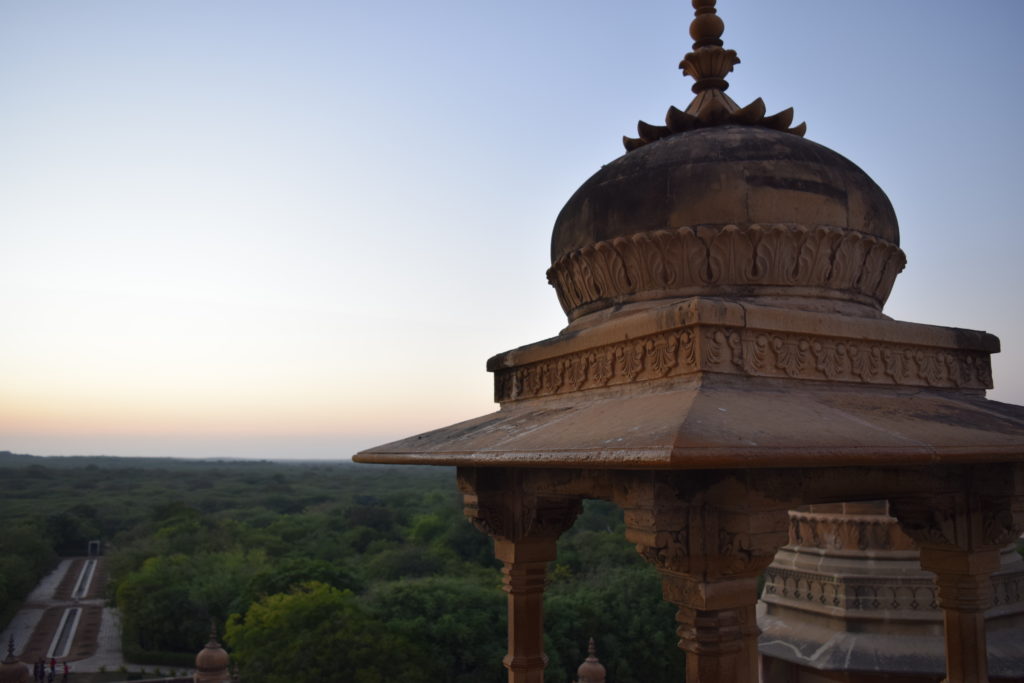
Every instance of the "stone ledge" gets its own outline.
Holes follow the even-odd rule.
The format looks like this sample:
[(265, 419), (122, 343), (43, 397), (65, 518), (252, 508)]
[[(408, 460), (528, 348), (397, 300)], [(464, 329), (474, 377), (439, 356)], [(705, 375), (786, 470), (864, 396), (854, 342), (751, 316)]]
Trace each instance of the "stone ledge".
[(495, 374), (495, 400), (501, 403), (605, 387), (710, 372), (751, 376), (897, 386), (984, 390), (992, 387), (990, 354), (999, 350), (998, 339), (988, 333), (872, 318), (853, 318), (836, 314), (785, 309), (714, 299), (694, 298), (616, 318), (590, 328), (503, 353), (490, 359), (487, 368)]

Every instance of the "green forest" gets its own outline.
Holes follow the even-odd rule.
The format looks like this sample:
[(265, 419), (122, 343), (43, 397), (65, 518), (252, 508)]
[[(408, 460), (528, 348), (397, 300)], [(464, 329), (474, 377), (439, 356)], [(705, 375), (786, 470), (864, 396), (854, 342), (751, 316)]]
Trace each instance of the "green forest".
[[(108, 600), (122, 611), (124, 655), (135, 663), (187, 667), (206, 639), (212, 618), (246, 681), (257, 683), (338, 680), (366, 683), (386, 681), (476, 683), (504, 681), (505, 597), (489, 539), (465, 521), (452, 468), (376, 466), (351, 464), (82, 457), (36, 457), (0, 452), (0, 515), (7, 533), (0, 537), (0, 624), (6, 623), (38, 580), (53, 568), (59, 556), (83, 555), (89, 539), (102, 539), (109, 571)], [(673, 607), (661, 599), (659, 579), (624, 539), (622, 513), (611, 504), (589, 500), (573, 528), (561, 537), (557, 559), (550, 568), (545, 607), (549, 683), (568, 683), (585, 657), (587, 640), (593, 636), (610, 681), (622, 683), (680, 680), (684, 657), (675, 644)]]

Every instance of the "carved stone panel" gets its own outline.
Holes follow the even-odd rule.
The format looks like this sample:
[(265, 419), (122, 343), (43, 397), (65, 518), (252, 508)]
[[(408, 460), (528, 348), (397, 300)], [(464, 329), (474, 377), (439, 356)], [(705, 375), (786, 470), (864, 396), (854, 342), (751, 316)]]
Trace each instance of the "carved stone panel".
[(548, 277), (570, 319), (594, 308), (645, 293), (651, 296), (691, 296), (712, 288), (720, 294), (732, 287), (749, 291), (770, 287), (821, 296), (831, 291), (881, 308), (907, 258), (897, 245), (874, 236), (828, 226), (808, 226), (782, 223), (719, 228), (689, 227), (642, 232), (592, 244), (562, 256), (549, 268)]
[(955, 350), (879, 341), (865, 341), (835, 337), (724, 326), (695, 326), (658, 333), (512, 368), (495, 370), (495, 397), (500, 403), (707, 372), (824, 381), (945, 388), (980, 389), (992, 387), (989, 354), (970, 350)]

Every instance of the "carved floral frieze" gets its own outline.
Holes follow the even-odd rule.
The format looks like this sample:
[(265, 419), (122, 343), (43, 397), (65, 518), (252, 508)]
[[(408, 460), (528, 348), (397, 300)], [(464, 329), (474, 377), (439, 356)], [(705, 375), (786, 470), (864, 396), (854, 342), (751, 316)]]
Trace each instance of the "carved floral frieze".
[(864, 233), (827, 226), (808, 227), (794, 224), (756, 224), (746, 227), (684, 227), (643, 232), (585, 246), (558, 259), (548, 271), (548, 280), (556, 289), (562, 307), (573, 319), (602, 303), (625, 300), (634, 295), (653, 292), (666, 296), (691, 294), (704, 288), (745, 287), (804, 288), (840, 291), (857, 300), (872, 302), (880, 308), (885, 302), (897, 276), (907, 261), (899, 246)]
[(895, 519), (885, 515), (830, 515), (797, 511), (790, 511), (789, 544), (830, 551), (901, 550), (910, 550), (914, 548), (912, 541), (901, 531)]
[[(808, 608), (840, 609), (854, 611), (892, 610), (915, 612), (935, 612), (935, 620), (940, 620), (938, 589), (931, 577), (912, 578), (906, 577), (897, 582), (884, 578), (857, 576), (839, 577), (835, 575), (812, 573), (772, 566), (765, 571), (764, 595), (766, 600), (773, 603), (803, 604)], [(993, 576), (991, 580), (993, 606), (1018, 605), (1024, 598), (1024, 573), (1012, 572)]]
[[(826, 574), (818, 574), (774, 567), (766, 569), (764, 590), (765, 600), (775, 603), (795, 603), (828, 610), (837, 609), (853, 611), (901, 611), (918, 612), (935, 611), (938, 619), (937, 589), (933, 581), (927, 577), (916, 579), (905, 578), (895, 584), (887, 577), (880, 578), (864, 577), (842, 577)], [(1015, 588), (1008, 585), (1004, 592), (1012, 592)]]
[(748, 376), (944, 388), (988, 389), (992, 386), (990, 358), (985, 352), (916, 346), (891, 342), (867, 341), (793, 333), (771, 332), (747, 328), (701, 326), (672, 330), (537, 362), (495, 371), (495, 399), (500, 402), (571, 393), (577, 391), (705, 372), (737, 374)]

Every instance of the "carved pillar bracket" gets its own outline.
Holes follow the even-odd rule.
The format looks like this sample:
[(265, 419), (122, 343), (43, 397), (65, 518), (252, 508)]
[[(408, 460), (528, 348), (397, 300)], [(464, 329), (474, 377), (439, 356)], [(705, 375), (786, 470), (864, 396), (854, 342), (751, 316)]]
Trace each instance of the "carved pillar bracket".
[(984, 613), (993, 603), (992, 574), (1000, 568), (1000, 550), (1020, 536), (1024, 520), (1024, 497), (1009, 495), (971, 495), (971, 489), (998, 492), (999, 486), (965, 486), (965, 492), (940, 496), (901, 498), (892, 500), (890, 509), (902, 528), (920, 547), (920, 567), (935, 574), (939, 604), (944, 614), (947, 683), (989, 683)]
[(459, 470), (459, 484), (464, 494), (464, 513), (476, 527), (494, 539), (496, 556), (503, 564), (503, 589), (508, 595), (508, 652), (503, 661), (508, 671), (508, 683), (543, 683), (547, 658), (543, 651), (543, 600), (547, 565), (556, 558), (556, 543), (559, 536), (573, 524), (581, 509), (580, 498), (540, 495), (530, 490), (528, 477), (515, 470)]
[(686, 679), (688, 683), (723, 681), (753, 683), (758, 680), (758, 662), (756, 613), (758, 575), (771, 563), (777, 549), (788, 541), (788, 514), (784, 508), (756, 509), (704, 502), (698, 496), (687, 502), (666, 500), (657, 493), (643, 504), (626, 509), (627, 538), (636, 543), (638, 552), (662, 574), (664, 598), (677, 606), (679, 645), (686, 653)]

